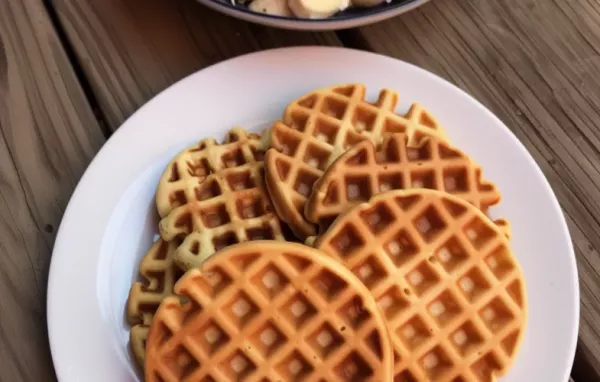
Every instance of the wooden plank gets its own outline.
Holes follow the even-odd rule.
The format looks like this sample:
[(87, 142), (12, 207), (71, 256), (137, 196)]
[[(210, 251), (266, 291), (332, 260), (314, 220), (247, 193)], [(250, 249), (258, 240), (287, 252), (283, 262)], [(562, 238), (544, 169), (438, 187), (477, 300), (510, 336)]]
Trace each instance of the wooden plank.
[(600, 380), (600, 300), (600, 224), (600, 75), (600, 3), (595, 1), (505, 0), (492, 1), (474, 0), (447, 0), (431, 2), (414, 11), (383, 23), (363, 28), (353, 35), (354, 40), (377, 52), (399, 58), (425, 68), (453, 82), (485, 104), (510, 127), (533, 155), (549, 180), (565, 211), (577, 254), (581, 293), (581, 317), (580, 340), (573, 375), (576, 380)]
[(216, 13), (191, 0), (146, 0), (140, 1), (118, 0), (53, 0), (54, 7), (69, 39), (89, 80), (110, 128), (116, 129), (122, 121), (154, 95), (181, 78), (201, 68), (231, 57), (258, 50), (293, 45), (340, 45), (334, 33), (305, 33), (276, 30), (247, 23)]
[(40, 0), (0, 0), (0, 308), (0, 381), (47, 381), (55, 379), (48, 343), (46, 325), (46, 288), (49, 262), (55, 234), (66, 204), (75, 185), (91, 158), (104, 141), (102, 134), (42, 4)]

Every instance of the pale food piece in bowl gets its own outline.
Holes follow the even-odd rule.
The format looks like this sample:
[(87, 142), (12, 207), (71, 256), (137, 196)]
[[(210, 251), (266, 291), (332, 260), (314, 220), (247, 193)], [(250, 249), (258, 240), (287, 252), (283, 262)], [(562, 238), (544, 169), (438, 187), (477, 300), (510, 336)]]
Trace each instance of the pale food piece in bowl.
[(288, 4), (295, 16), (300, 18), (315, 19), (320, 19), (327, 18), (342, 10), (346, 9), (349, 5), (349, 0), (289, 0)]

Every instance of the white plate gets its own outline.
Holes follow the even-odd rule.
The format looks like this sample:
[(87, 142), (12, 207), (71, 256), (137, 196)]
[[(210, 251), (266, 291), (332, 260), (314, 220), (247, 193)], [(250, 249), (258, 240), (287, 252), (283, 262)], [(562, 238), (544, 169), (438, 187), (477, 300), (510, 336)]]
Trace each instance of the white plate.
[(51, 349), (57, 375), (62, 382), (81, 381), (134, 381), (139, 378), (128, 350), (128, 327), (124, 318), (124, 309), (130, 285), (136, 279), (138, 262), (152, 243), (157, 224), (153, 195), (159, 176), (170, 158), (186, 145), (208, 136), (221, 139), (229, 128), (237, 124), (257, 129), (280, 117), (286, 103), (312, 89), (337, 83), (361, 82), (366, 84), (372, 99), (383, 86), (399, 90), (401, 97), (400, 111), (406, 111), (411, 102), (422, 102), (444, 124), (453, 143), (471, 155), (483, 166), (485, 177), (497, 183), (503, 195), (502, 203), (493, 209), (492, 214), (510, 219), (513, 232), (512, 245), (525, 273), (529, 305), (529, 319), (524, 340), (513, 369), (500, 381), (528, 381), (563, 382), (567, 379), (574, 355), (579, 317), (579, 290), (573, 249), (565, 221), (551, 188), (531, 156), (506, 126), (470, 96), (436, 76), (400, 61), (369, 53), (335, 48), (311, 47), (275, 50), (257, 53), (230, 60), (193, 74), (157, 96), (132, 116), (109, 140), (95, 158), (78, 185), (66, 210), (55, 244), (49, 279), (48, 302), (48, 326)]

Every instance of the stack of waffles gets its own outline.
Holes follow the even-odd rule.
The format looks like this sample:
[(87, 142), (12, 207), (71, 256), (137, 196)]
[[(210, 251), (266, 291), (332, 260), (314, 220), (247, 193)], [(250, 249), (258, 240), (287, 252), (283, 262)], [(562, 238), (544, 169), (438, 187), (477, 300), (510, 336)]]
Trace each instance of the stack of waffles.
[(484, 178), (482, 168), (464, 152), (453, 146), (437, 119), (420, 105), (414, 103), (404, 115), (397, 112), (398, 93), (384, 88), (375, 102), (367, 102), (363, 84), (346, 84), (312, 91), (289, 104), (278, 122), (259, 135), (237, 128), (232, 129), (221, 143), (207, 138), (179, 153), (166, 168), (156, 191), (160, 235), (140, 264), (141, 281), (132, 284), (127, 305), (131, 349), (148, 382), (195, 381), (209, 382), (248, 381), (395, 381), (492, 381), (508, 372), (516, 358), (526, 325), (527, 306), (524, 275), (511, 249), (509, 223), (503, 219), (491, 220), (489, 210), (502, 198), (496, 186)]

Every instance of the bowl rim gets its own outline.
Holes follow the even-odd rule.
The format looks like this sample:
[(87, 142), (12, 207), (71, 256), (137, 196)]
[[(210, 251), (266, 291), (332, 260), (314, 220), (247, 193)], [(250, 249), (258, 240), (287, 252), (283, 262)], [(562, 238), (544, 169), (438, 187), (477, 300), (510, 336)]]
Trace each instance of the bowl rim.
[(227, 0), (207, 0), (217, 6), (224, 7), (234, 12), (239, 12), (239, 13), (256, 17), (260, 17), (278, 21), (287, 21), (305, 23), (309, 24), (313, 23), (334, 22), (332, 23), (353, 20), (357, 20), (370, 17), (406, 7), (408, 8), (412, 8), (425, 3), (430, 0), (401, 0), (397, 3), (389, 3), (388, 6), (380, 7), (368, 8), (363, 12), (359, 14), (343, 14), (339, 16), (334, 16), (324, 19), (315, 19), (301, 18), (273, 15), (265, 13), (256, 12), (242, 6), (237, 6), (232, 4)]

